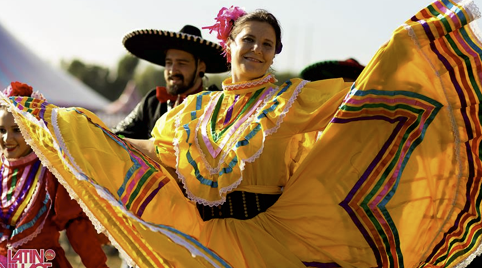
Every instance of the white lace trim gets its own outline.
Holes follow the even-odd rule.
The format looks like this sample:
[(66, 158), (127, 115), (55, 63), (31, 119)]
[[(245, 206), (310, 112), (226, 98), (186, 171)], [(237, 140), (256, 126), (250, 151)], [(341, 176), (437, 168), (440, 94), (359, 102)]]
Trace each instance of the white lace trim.
[(290, 99), (286, 105), (283, 112), (280, 115), (277, 122), (275, 127), (272, 128), (267, 130), (265, 136), (268, 136), (273, 134), (276, 133), (284, 119), (286, 115), (291, 108), (293, 104), (297, 98), (302, 88), (310, 81), (304, 80), (303, 80), (297, 87), (294, 92)]
[(28, 202), (28, 203), (17, 222), (22, 221), (27, 215), (27, 213), (34, 204), (36, 202), (33, 200), (37, 200), (39, 192), (41, 188), (40, 185), (42, 185), (44, 182), (45, 180), (45, 184), (46, 186), (46, 181), (44, 177), (45, 176), (46, 168), (40, 166), (42, 174), (40, 174), (39, 181), (38, 179), (36, 186), (35, 184), (35, 189), (33, 194), (32, 195), (33, 199), (32, 197)]
[[(476, 38), (474, 41), (478, 43), (479, 46), (482, 45), (482, 37), (481, 32), (477, 23), (475, 20), (481, 17), (481, 13), (478, 6), (472, 1), (462, 1), (462, 3), (464, 3), (468, 2), (465, 7), (465, 9), (469, 14), (474, 21), (472, 21), (469, 25)], [(476, 257), (481, 255), (482, 253), (482, 242), (472, 254), (471, 254), (465, 259), (455, 266), (455, 268), (464, 268), (468, 266)]]
[(464, 7), (465, 10), (469, 15), (468, 21), (473, 21), (481, 17), (481, 13), (478, 6), (477, 6), (473, 0), (454, 0), (455, 3)]
[[(46, 216), (43, 219), (43, 221), (35, 231), (30, 235), (10, 245), (9, 248), (14, 249), (15, 249), (28, 242), (34, 239), (42, 230), (44, 226), (46, 220), (52, 208), (53, 203), (52, 199), (53, 198), (49, 195), (51, 203), (47, 210), (44, 212)], [(31, 198), (27, 206), (22, 214), (22, 217), (17, 221), (20, 221), (26, 217), (27, 213), (30, 208), (38, 198), (38, 194), (41, 188), (40, 186), (44, 184), (45, 183), (46, 194), (48, 195), (47, 186), (45, 176), (46, 168), (42, 168), (42, 174), (41, 174), (35, 190), (34, 189), (35, 193), (33, 194), (34, 198)], [(43, 202), (43, 200), (40, 201)]]
[[(212, 207), (217, 206), (223, 204), (226, 200), (226, 198), (220, 194), (221, 199), (217, 201), (208, 201), (193, 194), (189, 189), (186, 183), (186, 178), (180, 172), (178, 168), (178, 164), (176, 164), (176, 174), (178, 175), (178, 179), (181, 180), (183, 187), (185, 190), (186, 194), (189, 199), (194, 201), (199, 204)], [(224, 192), (229, 191), (238, 187), (241, 182), (242, 182), (243, 178), (242, 174), (241, 173), (241, 177), (228, 187), (222, 188), (220, 191), (224, 190)], [(176, 159), (178, 163), (179, 160), (179, 141), (176, 137), (173, 142), (175, 151)], [(240, 168), (242, 167), (244, 170), (244, 163), (240, 163)]]
[[(175, 151), (176, 161), (176, 173), (178, 176), (178, 178), (182, 183), (184, 189), (188, 198), (196, 202), (196, 203), (211, 207), (220, 205), (224, 203), (226, 199), (223, 195), (223, 193), (233, 190), (239, 186), (243, 179), (242, 172), (240, 178), (235, 181), (234, 183), (227, 187), (220, 189), (220, 195), (221, 199), (216, 201), (208, 201), (193, 194), (189, 189), (186, 182), (186, 179), (180, 171), (179, 166), (180, 156), (179, 139), (175, 138), (173, 141), (173, 147)], [(198, 118), (198, 122), (195, 131), (190, 135), (194, 135), (195, 143), (200, 154), (201, 158), (206, 166), (210, 174), (217, 174), (220, 168), (221, 162), (216, 168), (212, 168), (207, 161), (204, 152), (200, 149), (197, 134), (199, 128), (202, 121), (201, 118)], [(175, 128), (178, 130), (181, 124), (180, 119), (181, 115), (186, 108), (183, 108), (183, 111), (179, 112), (176, 118), (175, 124)], [(215, 94), (210, 94), (210, 103), (215, 99), (214, 97), (222, 93)], [(227, 154), (222, 154), (221, 158), (224, 160)], [(240, 168), (244, 169), (244, 163), (240, 163)], [(227, 146), (232, 146), (232, 141), (231, 143)], [(217, 172), (213, 171), (217, 169)]]
[(9, 246), (9, 249), (14, 249), (18, 248), (22, 245), (32, 240), (38, 236), (42, 230), (44, 226), (52, 207), (52, 204), (51, 204), (47, 211), (44, 212), (48, 214), (46, 215), (48, 216), (44, 217), (43, 221), (35, 231), (30, 235), (12, 244), (7, 245), (8, 248)]
[(480, 244), (476, 250), (465, 259), (463, 260), (455, 266), (453, 267), (456, 268), (464, 268), (468, 266), (476, 257), (481, 255), (482, 253), (482, 244)]
[(482, 33), (478, 24), (476, 20), (475, 22), (476, 19), (481, 17), (482, 16), (478, 6), (474, 3), (472, 2), (470, 6), (471, 7), (467, 7), (470, 15), (476, 18), (475, 20), (470, 23), (469, 24), (470, 29), (473, 33), (475, 36), (475, 40), (473, 41), (477, 42), (477, 44), (481, 45), (482, 35)]
[[(52, 172), (67, 191), (72, 199), (76, 200), (91, 221), (98, 233), (104, 233), (108, 238), (113, 246), (117, 248), (126, 261), (129, 266), (138, 267), (138, 266), (129, 256), (117, 242), (113, 236), (103, 226), (85, 204), (77, 195), (57, 170), (43, 154), (41, 154), (41, 150), (34, 145), (28, 132), (22, 127), (20, 127), (22, 133), (32, 148), (44, 165)], [(140, 219), (122, 206), (119, 206), (118, 202), (113, 196), (108, 194), (98, 185), (92, 184), (95, 188), (100, 197), (101, 197), (108, 201), (111, 205), (121, 209), (123, 213), (133, 220), (136, 221), (150, 230), (155, 232), (159, 232), (171, 239), (175, 243), (184, 247), (191, 253), (193, 258), (197, 256), (203, 257), (207, 261), (215, 267), (221, 267), (215, 263), (210, 261), (208, 256), (203, 252), (195, 248), (195, 246), (189, 243), (184, 242), (183, 238), (171, 230), (167, 226), (150, 224)], [(43, 122), (44, 121), (39, 121), (32, 115), (19, 110), (8, 101), (0, 97), (0, 101), (7, 104), (14, 109), (19, 112), (31, 122), (39, 126), (43, 126), (43, 129), (50, 133), (50, 132)], [(86, 180), (78, 173), (67, 163), (63, 161), (78, 180)], [(56, 134), (61, 132), (56, 130), (58, 130), (57, 120), (55, 118), (51, 123), (55, 122), (54, 126)], [(52, 141), (56, 149), (59, 150), (59, 146), (54, 139)], [(62, 147), (62, 151), (68, 153), (67, 147)], [(57, 136), (57, 140), (62, 140), (62, 136)]]
[[(127, 216), (150, 229), (152, 231), (163, 233), (164, 235), (168, 237), (175, 243), (185, 247), (191, 253), (193, 257), (200, 256), (204, 258), (214, 266), (220, 267), (214, 263), (210, 262), (208, 257), (206, 254), (199, 250), (189, 243), (184, 242), (184, 239), (178, 235), (174, 232), (170, 231), (167, 226), (161, 225), (156, 225), (150, 224), (140, 219), (135, 215), (124, 207), (118, 205), (118, 201), (112, 195), (108, 194), (99, 186), (94, 184), (94, 186), (99, 196), (103, 198), (109, 202), (114, 206), (120, 208)], [(106, 233), (109, 239), (116, 248), (120, 251), (123, 256), (126, 256), (126, 261), (129, 265), (133, 266), (134, 262), (121, 248), (115, 241), (115, 240), (89, 210), (77, 196), (76, 200), (81, 201), (83, 208), (86, 213), (91, 219), (95, 219), (95, 225), (94, 225), (99, 233), (101, 232)], [(55, 138), (63, 143), (63, 138), (61, 135)], [(67, 153), (67, 148), (63, 146), (63, 150)], [(57, 129), (58, 127), (56, 124), (55, 126)]]
[(276, 78), (271, 74), (269, 74), (263, 78), (260, 79), (247, 82), (231, 84), (232, 85), (225, 85), (224, 82), (222, 86), (223, 90), (230, 91), (235, 90), (248, 88), (253, 87), (264, 84), (270, 82), (271, 79), (274, 79), (274, 82), (277, 82)]
[[(455, 152), (456, 160), (458, 164), (457, 181), (458, 187), (461, 183), (462, 171), (462, 165), (460, 153), (460, 136), (454, 114), (453, 114), (451, 106), (448, 101), (447, 92), (439, 73), (436, 69), (434, 65), (430, 60), (428, 56), (424, 53), (412, 28), (408, 25), (404, 23), (404, 27), (407, 31), (409, 35), (421, 54), (429, 64), (434, 72), (438, 79), (444, 94), (446, 100), (448, 105), (445, 109), (449, 115), (450, 120), (451, 124), (451, 130), (454, 135), (455, 141)], [(445, 226), (448, 220), (453, 213), (454, 208), (455, 204), (455, 200), (457, 199), (458, 194), (457, 192), (452, 201), (452, 206), (448, 215), (437, 232), (430, 244), (434, 244), (436, 239), (442, 231), (442, 227)], [(426, 251), (422, 253), (421, 260), (425, 259), (425, 256), (429, 253)]]
[[(3, 105), (7, 105), (7, 110), (14, 115), (14, 122), (18, 125), (21, 132), (24, 137), (26, 142), (32, 149), (39, 159), (42, 160), (38, 153), (32, 144), (32, 140), (28, 132), (27, 132), (22, 124), (18, 124), (17, 116), (16, 113), (20, 113), (38, 126), (45, 126), (44, 122), (39, 123), (34, 116), (29, 113), (24, 112), (16, 109), (10, 101), (8, 97), (6, 97), (0, 90), (0, 103)], [(32, 235), (23, 239), (7, 246), (12, 249), (18, 247), (27, 242), (37, 237), (43, 228), (45, 221), (47, 217), (45, 217), (43, 222)], [(51, 205), (46, 213), (50, 213)], [(40, 190), (37, 187), (36, 191)]]
[[(219, 163), (217, 167), (212, 167), (208, 162), (205, 155), (203, 150), (201, 150), (198, 136), (197, 134), (200, 129), (203, 120), (202, 120), (205, 115), (205, 113), (198, 118), (198, 124), (197, 122), (196, 128), (193, 134), (194, 136), (195, 145), (200, 154), (204, 164), (210, 175), (218, 174), (220, 167), (221, 163), (225, 161), (224, 160), (226, 156), (226, 154), (222, 153), (220, 159)], [(221, 93), (211, 95), (211, 98), (209, 102), (206, 106), (206, 107), (210, 107), (215, 100), (218, 100), (219, 96), (223, 93), (219, 92)], [(232, 144), (228, 144), (226, 148), (230, 148), (232, 147), (228, 147)]]
[(266, 137), (275, 133), (276, 133), (284, 120), (285, 117), (289, 110), (291, 109), (292, 105), (297, 98), (299, 93), (301, 90), (309, 81), (303, 80), (296, 88), (287, 104), (285, 106), (283, 111), (279, 116), (275, 126), (270, 129), (267, 129), (264, 133), (263, 142), (261, 147), (253, 156), (243, 161), (250, 163), (255, 161), (262, 153), (264, 149), (264, 141)]
[[(454, 113), (452, 111), (452, 107), (449, 102), (446, 88), (440, 75), (437, 71), (434, 65), (429, 58), (424, 52), (421, 48), (420, 44), (412, 28), (409, 25), (405, 24), (403, 26), (407, 31), (412, 40), (418, 49), (420, 53), (430, 65), (432, 69), (438, 78), (440, 84), (448, 107), (444, 107), (448, 114), (450, 119), (451, 126), (451, 130), (454, 136), (456, 162), (458, 163), (457, 182), (457, 187), (460, 187), (462, 175), (462, 169), (463, 167), (461, 157), (460, 146), (461, 142), (460, 139), (460, 135)], [(443, 232), (442, 228), (446, 225), (448, 220), (454, 212), (454, 208), (456, 205), (455, 200), (457, 200), (458, 192), (457, 192), (454, 197), (452, 201), (452, 206), (447, 216), (439, 229), (430, 244), (434, 244), (437, 237)], [(472, 260), (466, 262), (465, 260), (460, 264), (464, 267), (469, 264)], [(428, 251), (423, 252), (421, 260), (425, 259)], [(478, 250), (480, 250), (480, 246)]]
[[(269, 89), (270, 91), (266, 96), (262, 103), (258, 106), (253, 114), (248, 118), (246, 120), (233, 135), (236, 135), (236, 137), (230, 139), (230, 142), (224, 148), (233, 148), (234, 144), (238, 142), (239, 138), (244, 132), (252, 123), (259, 114), (260, 112), (272, 98), (274, 94), (278, 91), (279, 87), (276, 87)], [(196, 146), (206, 167), (211, 175), (218, 174), (221, 169), (221, 165), (224, 164), (225, 159), (231, 151), (236, 152), (238, 150), (224, 150), (221, 154), (220, 159), (216, 167), (212, 167), (207, 160), (206, 156), (201, 149), (198, 137), (196, 134), (194, 137)], [(199, 133), (200, 129), (201, 122), (205, 114), (200, 117), (194, 133)], [(211, 105), (214, 100), (214, 97), (207, 106)], [(243, 158), (239, 160), (244, 160)]]
[[(243, 179), (243, 173), (246, 163), (252, 163), (261, 155), (264, 150), (264, 142), (267, 136), (271, 135), (277, 132), (288, 112), (297, 98), (302, 88), (310, 81), (302, 81), (296, 88), (287, 103), (283, 111), (278, 118), (275, 126), (263, 132), (263, 141), (260, 148), (257, 152), (247, 159), (239, 159), (239, 167), (242, 175), (230, 185), (226, 187), (219, 189), (219, 195), (220, 199), (215, 201), (209, 201), (193, 194), (188, 188), (185, 177), (182, 174), (179, 169), (180, 154), (179, 139), (175, 138), (173, 141), (173, 145), (176, 157), (176, 173), (179, 179), (182, 183), (188, 198), (199, 204), (212, 207), (222, 205), (226, 200), (224, 194), (232, 191), (239, 186)], [(206, 156), (200, 147), (199, 140), (197, 134), (200, 130), (203, 114), (198, 119), (195, 131), (190, 134), (195, 136), (194, 137), (196, 147), (204, 164), (211, 175), (218, 174), (225, 159), (230, 152), (236, 152), (238, 149), (227, 150), (223, 151), (216, 167), (212, 167), (207, 160)], [(279, 90), (279, 87), (274, 87), (266, 96), (265, 100), (256, 109), (256, 110), (236, 132), (237, 138), (233, 138), (225, 148), (233, 148), (239, 137), (252, 123), (259, 114), (260, 112)], [(182, 122), (180, 122), (182, 111), (177, 116), (174, 127), (178, 130)], [(208, 106), (212, 104), (212, 103), (221, 93), (216, 94), (211, 94)]]
[[(80, 168), (75, 161), (73, 157), (70, 153), (66, 148), (67, 148), (63, 140), (63, 138), (61, 134), (57, 119), (58, 117), (58, 110), (57, 108), (52, 110), (51, 118), (51, 122), (54, 126), (53, 127), (55, 135), (55, 136), (52, 137), (58, 137), (58, 145), (55, 141), (54, 144), (56, 150), (62, 149), (62, 150), (68, 158), (70, 162), (71, 163), (66, 163), (71, 171), (74, 173), (75, 177), (80, 179), (81, 180), (85, 180), (87, 179), (82, 176), (81, 175)], [(73, 166), (70, 165), (72, 164)]]

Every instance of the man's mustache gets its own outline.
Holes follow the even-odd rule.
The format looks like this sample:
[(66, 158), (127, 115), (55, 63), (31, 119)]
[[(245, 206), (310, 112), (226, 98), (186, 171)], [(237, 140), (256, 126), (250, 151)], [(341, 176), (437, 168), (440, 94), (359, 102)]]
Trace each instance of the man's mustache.
[(171, 79), (176, 78), (181, 80), (185, 80), (184, 79), (183, 75), (171, 75), (167, 77), (169, 78), (167, 79)]

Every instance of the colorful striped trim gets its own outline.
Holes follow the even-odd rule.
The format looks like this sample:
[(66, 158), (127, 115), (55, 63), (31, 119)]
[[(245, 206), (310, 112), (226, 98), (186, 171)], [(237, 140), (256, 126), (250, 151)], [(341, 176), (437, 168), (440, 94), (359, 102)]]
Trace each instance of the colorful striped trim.
[[(133, 212), (137, 216), (141, 217), (144, 209), (165, 184), (169, 182), (168, 177), (156, 184), (162, 174), (155, 172), (161, 168), (154, 162), (149, 160), (136, 148), (128, 143), (126, 143), (113, 133), (96, 123), (83, 112), (77, 109), (72, 109), (79, 114), (82, 115), (92, 124), (103, 131), (105, 135), (112, 139), (128, 153), (133, 164), (126, 174), (122, 186), (118, 189), (117, 193), (119, 197), (119, 201), (129, 210)], [(91, 178), (91, 182), (96, 183)], [(85, 173), (84, 177), (88, 177)]]
[[(34, 194), (37, 190), (44, 182), (42, 176), (44, 175), (45, 169), (40, 167), (40, 159), (36, 162), (26, 170), (25, 170), (21, 180), (27, 183), (27, 186), (22, 187), (23, 185), (16, 190), (22, 189), (20, 195), (15, 197), (15, 203), (10, 207), (9, 213), (14, 213), (11, 217), (11, 224), (15, 224), (21, 216), (25, 209), (31, 201)], [(30, 168), (34, 169), (30, 172)]]
[[(469, 2), (462, 6), (445, 0), (435, 2), (412, 18), (415, 23), (423, 27), (423, 33), (430, 38), (437, 36), (441, 37), (430, 45), (432, 52), (445, 67), (448, 71), (452, 82), (451, 86), (457, 94), (462, 107), (460, 111), (464, 124), (460, 129), (465, 129), (468, 140), (464, 145), (465, 151), (458, 152), (465, 155), (458, 159), (467, 159), (467, 163), (461, 163), (468, 167), (469, 175), (466, 179), (465, 187), (467, 196), (465, 206), (457, 213), (455, 222), (445, 232), (440, 240), (420, 265), (420, 267), (428, 267), (434, 265), (452, 266), (459, 263), (461, 259), (466, 258), (468, 253), (475, 251), (482, 236), (482, 225), (481, 208), (482, 203), (480, 170), (482, 170), (481, 157), (482, 145), (481, 141), (482, 131), (480, 127), (482, 120), (479, 114), (479, 106), (482, 98), (481, 89), (482, 60), (481, 62), (482, 45), (476, 34), (468, 27), (461, 28), (481, 14), (477, 11), (473, 14), (473, 2)], [(434, 17), (440, 18), (432, 23), (436, 27), (429, 27), (427, 20)]]
[[(43, 182), (40, 178), (43, 174), (40, 163), (39, 159), (31, 164), (24, 166), (20, 169), (17, 167), (10, 169), (6, 169), (4, 165), (2, 165), (0, 176), (0, 181), (2, 182), (2, 186), (0, 189), (0, 195), (2, 196), (0, 208), (1, 208), (0, 213), (1, 217), (10, 225), (15, 226), (21, 215), (29, 203), (35, 191)], [(3, 213), (1, 212), (7, 208), (9, 209)], [(9, 175), (9, 171), (13, 173)], [(7, 185), (9, 181), (11, 185)], [(13, 178), (10, 181), (9, 178)], [(19, 179), (17, 175), (19, 175)]]
[(401, 175), (412, 152), (423, 139), (426, 130), (443, 105), (422, 95), (411, 92), (399, 91), (388, 91), (373, 90), (359, 91), (355, 89), (353, 84), (350, 98), (344, 103), (332, 121), (332, 123), (341, 124), (358, 121), (374, 120), (385, 121), (393, 125), (393, 130), (379, 152), (347, 196), (340, 204), (348, 213), (374, 252), (378, 267), (403, 267), (403, 256), (400, 250), (398, 231), (388, 211), (385, 207), (396, 191)]
[[(69, 153), (62, 140), (62, 135), (57, 123), (58, 110), (73, 110), (64, 108), (58, 108), (52, 105), (47, 105), (46, 110), (51, 118), (35, 117), (24, 111), (19, 109), (19, 107), (24, 108), (21, 101), (16, 103), (11, 100), (11, 107), (23, 116), (15, 118), (19, 121), (25, 120), (39, 128), (41, 128), (49, 133), (55, 133), (55, 135), (51, 134), (54, 147), (62, 153), (60, 157), (67, 168), (74, 176), (72, 179), (89, 181), (96, 190), (97, 194), (96, 198), (103, 198), (110, 205), (105, 207), (105, 211), (111, 212), (103, 216), (113, 215), (113, 220), (119, 212), (118, 209), (128, 217), (122, 218), (122, 222), (118, 222), (119, 226), (117, 229), (113, 227), (113, 233), (108, 232), (101, 224), (105, 224), (105, 220), (101, 221), (92, 213), (92, 209), (73, 191), (59, 172), (54, 169), (53, 172), (72, 197), (76, 199), (94, 224), (99, 232), (105, 232), (112, 242), (124, 256), (130, 265), (135, 266), (135, 264), (125, 252), (123, 247), (118, 244), (115, 239), (119, 239), (119, 228), (131, 228), (131, 223), (136, 222), (154, 232), (158, 232), (172, 240), (175, 243), (187, 249), (192, 255), (201, 257), (215, 267), (231, 267), (225, 261), (207, 248), (203, 246), (195, 239), (167, 226), (159, 225), (154, 225), (144, 221), (130, 210), (127, 210), (114, 195), (107, 192), (103, 187), (98, 185), (87, 177), (78, 166), (73, 168), (73, 162), (68, 160)], [(136, 243), (139, 248), (137, 248), (148, 255), (142, 256), (138, 256), (141, 262), (156, 263), (156, 267), (168, 265), (165, 259), (160, 258), (157, 252), (152, 252), (150, 246), (133, 235), (134, 229), (130, 230), (129, 238), (132, 243)], [(41, 154), (42, 150), (35, 146), (32, 147), (39, 157), (47, 166), (51, 166), (49, 158)], [(20, 125), (22, 133), (26, 133), (26, 140), (33, 142), (28, 132), (28, 124)], [(89, 122), (95, 125), (88, 115), (84, 114), (80, 111), (72, 109), (78, 113), (87, 117)], [(164, 180), (154, 187), (154, 192), (167, 182)], [(47, 128), (44, 119), (52, 123), (51, 129)], [(145, 208), (146, 202), (140, 205), (139, 211)]]

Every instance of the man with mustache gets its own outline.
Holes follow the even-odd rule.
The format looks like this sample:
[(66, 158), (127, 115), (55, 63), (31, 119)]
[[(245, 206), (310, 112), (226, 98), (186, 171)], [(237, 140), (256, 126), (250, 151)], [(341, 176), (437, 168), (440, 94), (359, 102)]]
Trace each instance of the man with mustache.
[[(123, 44), (130, 53), (139, 58), (164, 67), (164, 76), (166, 83), (166, 87), (157, 87), (149, 92), (126, 118), (119, 123), (113, 130), (115, 134), (130, 138), (147, 139), (151, 137), (151, 131), (159, 117), (182, 102), (189, 95), (208, 89), (203, 86), (203, 78), (206, 73), (221, 73), (228, 70), (221, 46), (202, 38), (201, 31), (196, 27), (187, 24), (178, 32), (173, 32), (161, 30), (139, 30), (129, 33), (124, 37)], [(208, 90), (217, 90), (217, 86), (211, 85)]]

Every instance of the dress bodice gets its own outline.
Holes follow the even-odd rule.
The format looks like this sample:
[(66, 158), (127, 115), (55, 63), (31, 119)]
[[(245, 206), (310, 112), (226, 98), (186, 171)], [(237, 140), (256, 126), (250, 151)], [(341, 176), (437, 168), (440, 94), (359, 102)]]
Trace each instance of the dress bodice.
[[(313, 84), (299, 79), (292, 79), (279, 86), (275, 84), (276, 80), (272, 74), (268, 74), (258, 79), (240, 83), (232, 83), (230, 78), (223, 81), (223, 92), (205, 92), (189, 97), (183, 104), (161, 118), (153, 131), (157, 151), (162, 163), (176, 169), (176, 173), (183, 184), (188, 196), (199, 203), (212, 206), (222, 204), (225, 200), (226, 193), (235, 190), (269, 194), (279, 194), (295, 168), (316, 139), (316, 130), (321, 130), (326, 122), (315, 119), (323, 112), (322, 105), (332, 94), (321, 94), (319, 89), (309, 87)], [(338, 92), (345, 83), (338, 79), (324, 84)], [(291, 111), (292, 106), (297, 106), (296, 112)]]
[(40, 159), (33, 153), (31, 153), (26, 156), (15, 160), (8, 160), (2, 157), (2, 166), (0, 170), (0, 180), (2, 184), (0, 190), (1, 202), (0, 207), (1, 211), (0, 232), (2, 236), (0, 239), (0, 243), (6, 243), (15, 247), (31, 240), (39, 234), (50, 211), (52, 202), (46, 188), (46, 179), (45, 175), (47, 169), (41, 165)]

